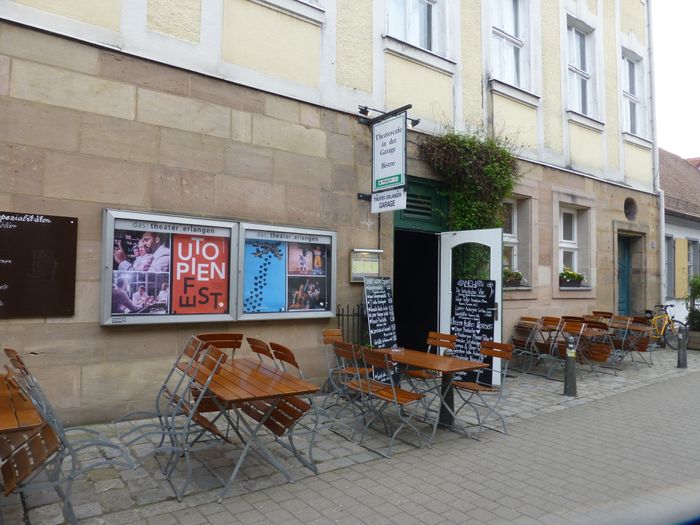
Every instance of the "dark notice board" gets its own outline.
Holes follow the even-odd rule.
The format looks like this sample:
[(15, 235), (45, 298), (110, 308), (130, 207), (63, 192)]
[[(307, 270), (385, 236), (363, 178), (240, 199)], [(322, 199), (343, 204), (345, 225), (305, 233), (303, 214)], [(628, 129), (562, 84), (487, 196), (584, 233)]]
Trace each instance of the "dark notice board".
[[(480, 344), (482, 340), (493, 340), (494, 336), (496, 293), (495, 281), (489, 280), (462, 280), (453, 280), (452, 293), (451, 326), (451, 333), (457, 336), (456, 345), (454, 351), (456, 357), (471, 360), (481, 360), (480, 353)], [(481, 378), (490, 381), (485, 376)]]
[(393, 304), (391, 279), (387, 277), (374, 277), (364, 276), (364, 291), (369, 330), (370, 342), (373, 348), (389, 348), (397, 346), (397, 336)]
[(77, 218), (0, 211), (0, 318), (66, 316), (74, 315), (76, 266), (77, 230), (78, 222)]

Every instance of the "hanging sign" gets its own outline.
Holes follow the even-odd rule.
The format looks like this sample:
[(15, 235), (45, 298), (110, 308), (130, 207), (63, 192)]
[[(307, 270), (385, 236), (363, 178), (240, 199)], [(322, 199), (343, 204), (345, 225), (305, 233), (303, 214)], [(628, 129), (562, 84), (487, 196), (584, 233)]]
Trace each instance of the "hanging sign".
[(407, 199), (405, 188), (398, 188), (393, 190), (380, 192), (372, 194), (371, 209), (371, 213), (376, 213), (406, 209)]
[(406, 122), (407, 116), (406, 111), (372, 125), (372, 139), (373, 143), (372, 156), (372, 193), (404, 187), (406, 183), (406, 142), (407, 130)]

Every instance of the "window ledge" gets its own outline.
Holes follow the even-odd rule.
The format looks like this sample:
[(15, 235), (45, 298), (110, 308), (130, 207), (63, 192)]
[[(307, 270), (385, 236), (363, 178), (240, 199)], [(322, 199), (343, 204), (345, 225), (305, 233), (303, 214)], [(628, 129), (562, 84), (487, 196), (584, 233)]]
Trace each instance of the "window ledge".
[(315, 1), (311, 0), (251, 0), (258, 4), (295, 17), (319, 26), (325, 24), (325, 10), (318, 6)]
[(623, 138), (624, 142), (625, 142), (651, 150), (653, 145), (652, 141), (637, 135), (627, 132), (623, 132)]
[(439, 72), (454, 76), (456, 68), (456, 62), (432, 52), (386, 34), (382, 36), (384, 43), (385, 51), (395, 55), (412, 61), (420, 65), (426, 66)]
[(593, 286), (589, 286), (569, 287), (559, 286), (559, 290), (562, 291), (589, 291), (593, 290)]
[(567, 110), (567, 117), (569, 122), (572, 123), (572, 122), (595, 131), (602, 132), (604, 131), (605, 123), (588, 116), (582, 114), (572, 110)]
[(533, 287), (529, 286), (504, 286), (502, 291), (531, 291)]
[(499, 94), (518, 102), (520, 102), (535, 109), (539, 107), (540, 103), (540, 97), (537, 95), (518, 87), (494, 78), (490, 78), (489, 82), (491, 91)]

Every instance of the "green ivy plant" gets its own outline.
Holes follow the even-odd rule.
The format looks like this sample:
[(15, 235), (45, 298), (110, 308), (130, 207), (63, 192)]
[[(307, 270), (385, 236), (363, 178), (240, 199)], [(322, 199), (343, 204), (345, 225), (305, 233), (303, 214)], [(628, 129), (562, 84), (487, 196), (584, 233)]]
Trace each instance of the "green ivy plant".
[(514, 145), (504, 138), (490, 135), (485, 131), (479, 131), (468, 133), (450, 131), (442, 135), (426, 137), (419, 147), (419, 155), (445, 180), (450, 204), (449, 208), (448, 225), (453, 230), (463, 230), (493, 228), (503, 226), (504, 200), (510, 196), (520, 176)]
[[(505, 201), (511, 194), (520, 176), (514, 145), (508, 139), (490, 134), (485, 130), (463, 133), (452, 130), (444, 134), (426, 137), (419, 146), (419, 156), (439, 175), (445, 180), (447, 197), (449, 201), (448, 226), (451, 230), (466, 230), (494, 228), (503, 226)], [(457, 257), (453, 265), (453, 278), (488, 278), (488, 249), (482, 246), (465, 248), (465, 252)]]
[(696, 331), (700, 331), (700, 310), (696, 306), (696, 301), (700, 299), (700, 275), (696, 275), (691, 278), (689, 284), (689, 295), (686, 300), (686, 305), (688, 309), (687, 323), (690, 330)]

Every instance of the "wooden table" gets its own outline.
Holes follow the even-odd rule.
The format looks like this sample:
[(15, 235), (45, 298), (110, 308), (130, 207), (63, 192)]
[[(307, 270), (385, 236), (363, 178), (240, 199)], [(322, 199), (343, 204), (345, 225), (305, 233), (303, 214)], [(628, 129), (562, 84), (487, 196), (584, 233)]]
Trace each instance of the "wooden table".
[[(257, 444), (268, 461), (290, 480), (291, 478), (280, 463), (258, 438), (258, 433), (279, 402), (286, 397), (308, 395), (319, 391), (319, 387), (294, 375), (278, 369), (272, 364), (265, 363), (253, 358), (242, 358), (225, 361), (208, 386), (208, 390), (221, 412), (234, 429), (245, 445), (231, 475), (226, 482), (219, 497), (220, 502), (231, 483), (235, 481), (244, 460), (253, 443)], [(246, 421), (245, 412), (240, 410), (242, 404), (262, 400), (266, 401), (270, 407), (262, 419), (251, 425)], [(239, 417), (234, 421), (227, 413), (229, 409), (235, 410)]]
[(454, 422), (454, 405), (452, 384), (454, 373), (472, 371), (489, 367), (488, 363), (432, 354), (426, 352), (404, 348), (400, 350), (394, 349), (379, 349), (380, 352), (388, 354), (394, 362), (404, 365), (431, 371), (440, 372), (442, 376), (442, 380), (440, 392), (441, 406), (440, 410), (439, 423), (444, 426), (452, 426)]

